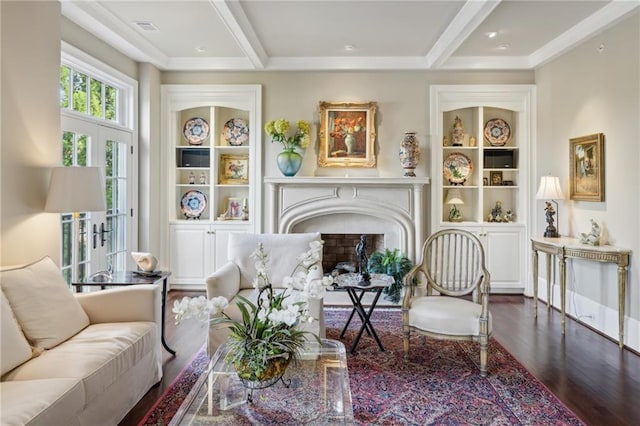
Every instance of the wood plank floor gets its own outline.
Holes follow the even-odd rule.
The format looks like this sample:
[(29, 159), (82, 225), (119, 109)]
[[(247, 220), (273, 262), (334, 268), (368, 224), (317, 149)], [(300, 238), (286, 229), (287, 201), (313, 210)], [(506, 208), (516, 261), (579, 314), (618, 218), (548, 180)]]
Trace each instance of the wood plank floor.
[[(568, 318), (565, 337), (561, 335), (560, 312), (553, 310), (548, 312), (544, 304), (539, 304), (539, 317), (534, 319), (533, 300), (522, 296), (491, 295), (491, 304), (495, 338), (536, 377), (541, 381), (575, 413), (590, 425), (640, 425), (640, 356), (628, 350), (619, 351), (618, 344)], [(151, 389), (119, 425), (136, 425), (204, 343), (206, 325), (190, 319), (176, 327), (168, 314), (166, 336), (170, 346), (178, 352), (176, 358), (164, 353), (164, 377), (160, 384)], [(173, 306), (173, 300), (198, 293), (170, 292), (167, 306)], [(371, 320), (375, 321), (375, 312)]]

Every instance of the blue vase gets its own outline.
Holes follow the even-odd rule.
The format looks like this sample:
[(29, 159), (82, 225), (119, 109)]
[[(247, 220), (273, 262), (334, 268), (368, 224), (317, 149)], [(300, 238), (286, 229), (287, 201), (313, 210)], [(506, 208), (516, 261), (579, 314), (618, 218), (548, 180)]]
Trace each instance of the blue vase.
[(302, 164), (303, 156), (292, 149), (287, 149), (277, 155), (277, 163), (278, 167), (284, 176), (290, 177), (294, 176), (299, 170)]

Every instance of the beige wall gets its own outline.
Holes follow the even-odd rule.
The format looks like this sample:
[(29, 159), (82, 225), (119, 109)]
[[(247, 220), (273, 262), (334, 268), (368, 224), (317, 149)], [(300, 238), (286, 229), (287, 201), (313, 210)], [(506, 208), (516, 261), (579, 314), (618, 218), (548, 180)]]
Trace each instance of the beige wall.
[[(627, 316), (640, 320), (640, 270), (638, 261), (640, 254), (640, 174), (639, 170), (640, 156), (640, 15), (636, 12), (632, 17), (592, 38), (570, 52), (537, 70), (538, 106), (537, 180), (541, 175), (550, 173), (560, 177), (566, 200), (560, 203), (560, 234), (575, 236), (590, 230), (590, 217), (602, 223), (609, 242), (632, 250), (630, 279), (627, 294)], [(569, 201), (569, 138), (601, 132), (605, 134), (605, 202)], [(617, 309), (616, 267), (576, 261), (569, 268), (569, 288), (600, 304)], [(537, 202), (539, 214), (535, 215), (534, 233), (541, 234), (545, 228), (542, 201)], [(604, 46), (602, 53), (597, 52), (600, 45)]]
[(13, 265), (32, 261), (48, 254), (59, 263), (60, 219), (59, 214), (43, 213), (51, 166), (58, 165), (61, 157), (60, 141), (60, 120), (58, 90), (58, 75), (60, 52), (60, 27), (58, 19), (50, 19), (60, 15), (60, 4), (56, 2), (21, 2), (1, 1), (0, 6), (1, 14), (2, 66), (1, 89), (2, 107), (0, 173), (0, 265)]

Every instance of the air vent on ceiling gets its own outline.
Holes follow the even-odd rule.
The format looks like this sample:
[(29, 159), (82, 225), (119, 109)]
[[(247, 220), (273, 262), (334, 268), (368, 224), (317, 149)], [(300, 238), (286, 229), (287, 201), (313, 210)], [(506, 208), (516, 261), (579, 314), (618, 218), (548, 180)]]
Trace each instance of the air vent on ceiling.
[(159, 32), (159, 29), (152, 22), (148, 21), (137, 21), (133, 23), (139, 30), (149, 32)]

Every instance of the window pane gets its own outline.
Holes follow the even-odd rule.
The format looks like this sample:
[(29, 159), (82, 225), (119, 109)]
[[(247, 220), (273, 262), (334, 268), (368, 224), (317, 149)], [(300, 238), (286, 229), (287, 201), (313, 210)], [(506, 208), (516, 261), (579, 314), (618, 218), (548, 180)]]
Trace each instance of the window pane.
[(86, 135), (79, 135), (77, 143), (76, 152), (76, 161), (75, 165), (82, 166), (87, 166), (87, 154), (89, 142), (89, 137)]
[(95, 79), (91, 78), (90, 81), (90, 90), (91, 94), (90, 103), (91, 115), (98, 118), (102, 118), (102, 107), (103, 103), (102, 98), (102, 89), (103, 83)]
[(75, 134), (71, 132), (65, 131), (62, 136), (63, 153), (62, 160), (62, 164), (66, 167), (74, 165), (74, 138)]
[(73, 71), (73, 110), (85, 113), (87, 113), (87, 75)]
[(68, 67), (64, 65), (60, 67), (60, 80), (59, 84), (60, 96), (60, 106), (63, 108), (69, 108), (69, 83), (71, 70)]
[(105, 117), (107, 120), (118, 121), (117, 106), (117, 100), (118, 90), (108, 85), (105, 85)]
[(71, 253), (72, 255), (72, 249), (73, 227), (72, 216), (67, 214), (68, 215), (62, 215), (62, 251), (61, 255), (62, 259), (61, 265), (64, 269), (64, 267), (70, 267), (72, 264)]

